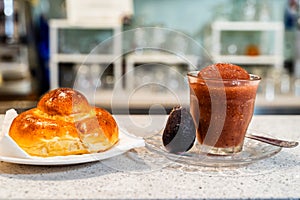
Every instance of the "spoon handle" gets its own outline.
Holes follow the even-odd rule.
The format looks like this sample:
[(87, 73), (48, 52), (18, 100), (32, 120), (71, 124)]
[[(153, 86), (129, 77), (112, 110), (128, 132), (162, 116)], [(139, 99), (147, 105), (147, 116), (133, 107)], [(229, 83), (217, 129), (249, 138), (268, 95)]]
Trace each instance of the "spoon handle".
[(263, 136), (254, 135), (249, 133), (247, 133), (246, 136), (248, 138), (256, 140), (270, 144), (281, 147), (288, 148), (292, 148), (297, 146), (298, 144), (298, 142), (294, 141), (288, 141), (272, 138), (267, 137)]

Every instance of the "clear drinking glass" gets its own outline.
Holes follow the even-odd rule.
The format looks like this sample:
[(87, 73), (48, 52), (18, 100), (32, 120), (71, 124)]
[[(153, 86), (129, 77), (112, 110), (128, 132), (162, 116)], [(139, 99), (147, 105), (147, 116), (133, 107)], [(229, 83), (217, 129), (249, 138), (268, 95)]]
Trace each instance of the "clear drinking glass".
[(199, 72), (198, 71), (188, 72), (188, 80), (190, 88), (190, 108), (197, 130), (197, 139), (200, 146), (200, 151), (211, 154), (224, 155), (240, 152), (242, 149), (246, 132), (253, 115), (256, 94), (259, 83), (261, 79), (259, 76), (250, 74), (250, 80), (235, 80), (213, 79), (203, 79), (197, 76)]

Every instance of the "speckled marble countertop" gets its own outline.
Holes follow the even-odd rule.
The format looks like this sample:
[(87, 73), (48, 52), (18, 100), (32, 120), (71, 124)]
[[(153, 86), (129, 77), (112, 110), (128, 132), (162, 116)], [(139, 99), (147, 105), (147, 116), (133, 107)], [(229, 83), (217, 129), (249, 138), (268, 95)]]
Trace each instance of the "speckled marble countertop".
[[(190, 166), (169, 161), (163, 165), (164, 161), (148, 158), (144, 160), (139, 153), (146, 152), (145, 148), (136, 149), (117, 157), (98, 162), (81, 164), (70, 166), (34, 166), (13, 164), (0, 162), (0, 199), (120, 199), (170, 199), (177, 198), (181, 199), (188, 198), (239, 198), (300, 198), (300, 146), (292, 149), (285, 149), (271, 157), (243, 167), (227, 168), (215, 168)], [(266, 132), (277, 137), (300, 141), (300, 116), (289, 116), (285, 115), (269, 116), (258, 115), (254, 117), (249, 128)], [(146, 116), (134, 116), (138, 122)]]

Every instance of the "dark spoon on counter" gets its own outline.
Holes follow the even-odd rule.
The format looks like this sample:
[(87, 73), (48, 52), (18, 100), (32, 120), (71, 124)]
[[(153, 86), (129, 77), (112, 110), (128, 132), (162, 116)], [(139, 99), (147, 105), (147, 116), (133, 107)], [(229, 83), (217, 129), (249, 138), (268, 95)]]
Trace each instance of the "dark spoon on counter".
[(298, 142), (294, 141), (287, 141), (279, 139), (271, 138), (263, 136), (254, 135), (254, 134), (247, 133), (246, 136), (248, 138), (256, 140), (267, 143), (273, 145), (286, 148), (292, 148), (297, 146), (298, 144)]

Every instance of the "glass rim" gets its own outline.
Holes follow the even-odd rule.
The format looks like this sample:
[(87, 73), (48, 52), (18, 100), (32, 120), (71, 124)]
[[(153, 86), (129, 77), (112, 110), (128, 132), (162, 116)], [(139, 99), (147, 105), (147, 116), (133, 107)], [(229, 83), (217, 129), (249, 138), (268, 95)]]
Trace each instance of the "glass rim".
[(220, 75), (220, 78), (205, 78), (199, 77), (195, 75), (195, 74), (199, 75), (197, 74), (201, 71), (189, 71), (188, 73), (187, 71), (187, 76), (193, 78), (200, 80), (207, 81), (216, 81), (229, 82), (234, 81), (245, 82), (260, 81), (261, 79), (262, 78), (258, 75), (252, 74), (250, 72), (249, 76), (250, 74), (250, 79), (222, 79)]

